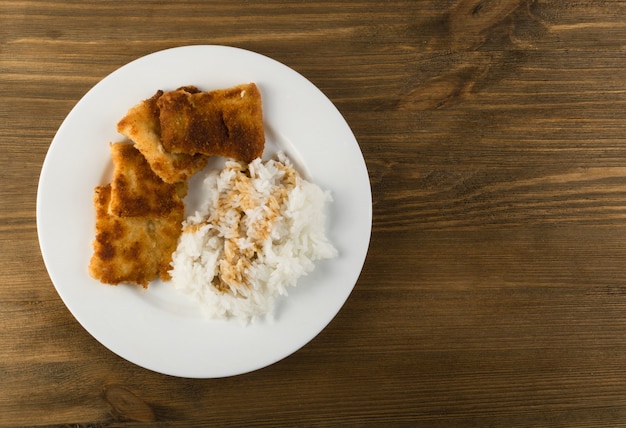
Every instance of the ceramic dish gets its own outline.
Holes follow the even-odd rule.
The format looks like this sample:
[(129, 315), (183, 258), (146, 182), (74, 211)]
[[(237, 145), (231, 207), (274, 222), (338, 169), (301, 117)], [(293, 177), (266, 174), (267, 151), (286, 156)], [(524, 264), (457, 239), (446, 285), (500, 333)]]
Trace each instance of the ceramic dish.
[[(181, 377), (208, 378), (237, 375), (270, 365), (298, 350), (317, 335), (336, 315), (350, 294), (362, 269), (370, 239), (372, 212), (370, 183), (364, 160), (356, 140), (345, 120), (325, 95), (304, 77), (281, 63), (253, 52), (222, 46), (186, 46), (150, 54), (121, 67), (94, 86), (75, 106), (60, 127), (50, 147), (41, 172), (37, 198), (37, 224), (41, 251), (51, 279), (62, 300), (79, 323), (104, 346), (128, 361), (157, 372)], [(90, 278), (87, 269), (92, 252), (95, 218), (92, 200), (94, 186), (110, 182), (112, 169), (108, 142), (124, 140), (115, 130), (116, 123), (132, 106), (154, 94), (157, 89), (172, 90), (185, 85), (194, 85), (203, 90), (223, 88), (254, 81), (261, 91), (267, 142), (264, 159), (280, 149), (287, 153), (304, 176), (332, 193), (334, 200), (329, 206), (328, 235), (340, 253), (337, 258), (317, 263), (314, 271), (300, 280), (287, 296), (278, 302), (273, 320), (264, 320), (245, 326), (238, 321), (209, 321), (190, 298), (178, 292), (168, 283), (153, 281), (147, 290), (128, 285), (108, 286)], [(192, 181), (188, 202), (191, 207), (198, 196)]]

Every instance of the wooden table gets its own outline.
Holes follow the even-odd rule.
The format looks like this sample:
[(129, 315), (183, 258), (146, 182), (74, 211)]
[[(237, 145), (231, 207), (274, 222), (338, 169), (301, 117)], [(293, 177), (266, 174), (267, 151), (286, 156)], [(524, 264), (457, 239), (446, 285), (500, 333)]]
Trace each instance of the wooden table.
[[(581, 427), (626, 425), (626, 32), (625, 2), (497, 1), (461, 0), (438, 1), (282, 2), (39, 1), (3, 0), (0, 4), (0, 278), (0, 426), (128, 426), (153, 421), (182, 426), (556, 426)], [(368, 167), (373, 196), (373, 226), (369, 253), (359, 281), (344, 307), (322, 333), (296, 353), (271, 366), (245, 375), (216, 379), (184, 379), (158, 374), (131, 364), (106, 349), (80, 326), (60, 299), (44, 268), (35, 224), (37, 186), (42, 163), (55, 132), (75, 103), (98, 81), (127, 62), (154, 51), (189, 44), (220, 44), (245, 48), (276, 59), (307, 77), (334, 102), (354, 131)]]

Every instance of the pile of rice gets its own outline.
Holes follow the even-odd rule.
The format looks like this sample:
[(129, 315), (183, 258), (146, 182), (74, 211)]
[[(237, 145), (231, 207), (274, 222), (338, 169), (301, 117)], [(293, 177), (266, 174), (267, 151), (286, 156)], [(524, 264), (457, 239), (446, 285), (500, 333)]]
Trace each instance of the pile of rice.
[(325, 235), (325, 204), (331, 201), (331, 196), (316, 185), (301, 178), (285, 155), (279, 152), (276, 160), (262, 161), (257, 159), (248, 165), (233, 161), (227, 161), (224, 168), (208, 175), (202, 184), (206, 202), (183, 223), (183, 232), (173, 257), (171, 274), (174, 287), (193, 296), (211, 318), (238, 318), (246, 323), (256, 317), (272, 313), (276, 296), (287, 295), (287, 288), (295, 286), (299, 277), (313, 271), (315, 261), (335, 257), (338, 253)]

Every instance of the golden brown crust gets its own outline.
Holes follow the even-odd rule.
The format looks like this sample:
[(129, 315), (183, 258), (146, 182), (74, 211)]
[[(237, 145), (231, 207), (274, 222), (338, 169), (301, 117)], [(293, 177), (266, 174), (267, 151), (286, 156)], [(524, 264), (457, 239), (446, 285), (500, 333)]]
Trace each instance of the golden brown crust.
[(93, 243), (94, 252), (88, 268), (91, 276), (107, 284), (131, 283), (147, 287), (149, 282), (156, 278), (168, 281), (172, 253), (176, 248), (185, 209), (181, 194), (184, 183), (172, 184), (166, 183), (154, 173), (141, 153), (130, 143), (111, 143), (111, 153), (114, 166), (113, 178), (110, 184), (96, 187), (93, 200), (96, 213), (96, 237)]
[(171, 257), (176, 247), (184, 215), (184, 210), (175, 210), (165, 217), (151, 217), (147, 216), (131, 217), (120, 217), (110, 214), (108, 209), (111, 192), (111, 185), (95, 187), (94, 204), (96, 211), (96, 236), (93, 244), (94, 252), (89, 265), (89, 274), (104, 283), (114, 285), (122, 283), (136, 284), (146, 288), (150, 282), (157, 277), (165, 281), (171, 279), (169, 274)]
[(206, 92), (193, 92), (185, 88), (164, 93), (157, 101), (160, 114), (161, 142), (166, 150), (173, 153), (215, 155), (227, 157), (248, 163), (262, 155), (265, 143), (262, 112), (261, 95), (254, 82), (225, 89)]
[(111, 195), (109, 207), (109, 212), (113, 215), (123, 217), (134, 217), (141, 216), (164, 217), (174, 210), (185, 209), (179, 190), (180, 185), (166, 183), (155, 174), (142, 154), (131, 143), (115, 143), (110, 145), (113, 168), (113, 175), (111, 183)]
[[(117, 131), (135, 143), (136, 148), (143, 154), (152, 169), (160, 178), (169, 183), (185, 181), (197, 172), (204, 168), (208, 160), (207, 156), (200, 154), (171, 153), (166, 151), (161, 143), (161, 131), (159, 117), (159, 108), (156, 101), (163, 95), (163, 91), (159, 90), (150, 98), (143, 101), (130, 109), (126, 115), (117, 123)], [(199, 91), (193, 87), (185, 87), (185, 91)]]

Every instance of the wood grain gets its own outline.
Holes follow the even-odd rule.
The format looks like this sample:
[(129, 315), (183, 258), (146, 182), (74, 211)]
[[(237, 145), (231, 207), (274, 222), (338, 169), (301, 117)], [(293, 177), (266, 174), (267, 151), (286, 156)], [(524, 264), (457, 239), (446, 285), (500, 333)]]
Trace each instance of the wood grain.
[[(548, 426), (581, 427), (626, 425), (626, 125), (626, 2), (530, 0), (315, 1), (121, 2), (4, 0), (0, 5), (0, 239), (0, 426), (235, 426)], [(288, 358), (262, 370), (230, 378), (207, 380), (180, 379), (149, 372), (121, 359), (103, 347), (76, 322), (54, 290), (40, 255), (35, 220), (37, 182), (47, 149), (59, 125), (77, 101), (103, 77), (133, 59), (161, 49), (190, 44), (224, 44), (253, 50), (280, 61), (306, 76), (334, 102), (354, 131), (368, 167), (372, 188), (374, 217), (371, 244), (362, 275), (342, 311), (318, 337)]]

